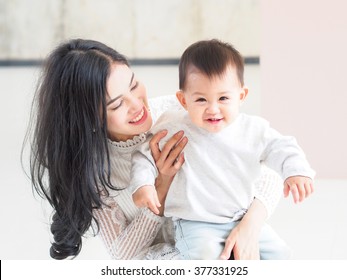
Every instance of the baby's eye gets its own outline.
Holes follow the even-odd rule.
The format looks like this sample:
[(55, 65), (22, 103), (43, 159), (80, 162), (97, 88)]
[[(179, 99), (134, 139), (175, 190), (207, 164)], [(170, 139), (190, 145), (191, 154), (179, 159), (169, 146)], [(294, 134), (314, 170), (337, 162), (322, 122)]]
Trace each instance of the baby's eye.
[(224, 96), (222, 96), (222, 98), (221, 96), (219, 100), (224, 101), (230, 99), (228, 97)]
[(207, 100), (203, 98), (199, 98), (195, 101), (198, 102), (205, 102)]

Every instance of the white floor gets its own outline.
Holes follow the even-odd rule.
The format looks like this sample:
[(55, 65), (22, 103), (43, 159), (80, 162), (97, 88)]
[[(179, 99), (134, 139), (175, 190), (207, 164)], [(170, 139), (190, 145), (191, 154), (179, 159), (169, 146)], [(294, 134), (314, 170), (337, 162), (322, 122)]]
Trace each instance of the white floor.
[(329, 180), (316, 180), (315, 185), (315, 193), (308, 199), (301, 204), (296, 205), (292, 202), (291, 197), (281, 200), (278, 207), (269, 222), (289, 245), (292, 249), (292, 259), (310, 259), (314, 260), (325, 259), (347, 259), (347, 205), (345, 200), (347, 197), (347, 181)]
[[(38, 68), (5, 68), (0, 68), (1, 115), (0, 122), (2, 129), (0, 151), (0, 170), (1, 174), (0, 217), (1, 224), (0, 239), (0, 259), (11, 259), (15, 260), (24, 259), (50, 259), (48, 253), (50, 238), (48, 221), (50, 213), (46, 204), (32, 194), (29, 180), (25, 177), (20, 162), (21, 145), (29, 118), (29, 110), (33, 92), (38, 74)], [(347, 196), (347, 181), (323, 180), (317, 179), (316, 184), (316, 191), (314, 195), (302, 204), (294, 205), (290, 198), (282, 199), (274, 215), (270, 218), (269, 222), (290, 246), (293, 251), (293, 259), (334, 259), (347, 259), (347, 204), (345, 200)], [(177, 88), (177, 74), (176, 67), (134, 67), (135, 72), (144, 80), (150, 96), (164, 94), (173, 94)], [(250, 110), (254, 113), (258, 113), (260, 109), (259, 82), (259, 67), (250, 65), (246, 70), (246, 78), (251, 84), (250, 88), (253, 93), (250, 97), (247, 105), (244, 110)], [(81, 254), (77, 259), (109, 259), (99, 238), (86, 238)]]

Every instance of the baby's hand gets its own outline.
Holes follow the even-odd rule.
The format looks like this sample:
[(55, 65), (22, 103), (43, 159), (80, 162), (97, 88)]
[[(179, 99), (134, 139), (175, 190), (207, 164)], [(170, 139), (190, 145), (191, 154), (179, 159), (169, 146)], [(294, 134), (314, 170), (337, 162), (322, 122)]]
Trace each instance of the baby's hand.
[(160, 212), (158, 208), (158, 207), (162, 206), (161, 205), (159, 201), (155, 187), (150, 185), (141, 186), (138, 190), (133, 193), (132, 197), (134, 202), (137, 207), (147, 207), (155, 214), (159, 214)]
[(293, 197), (294, 203), (300, 202), (302, 201), (310, 195), (314, 190), (313, 186), (313, 182), (311, 178), (302, 176), (294, 176), (287, 178), (284, 183), (284, 195), (286, 198), (289, 194), (290, 191)]

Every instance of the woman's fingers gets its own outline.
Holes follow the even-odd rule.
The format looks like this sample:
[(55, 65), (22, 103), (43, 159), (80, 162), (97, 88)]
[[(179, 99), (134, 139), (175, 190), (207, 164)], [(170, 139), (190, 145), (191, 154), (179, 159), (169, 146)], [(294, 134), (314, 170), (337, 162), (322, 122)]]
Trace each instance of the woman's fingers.
[(222, 260), (228, 260), (230, 257), (236, 242), (235, 238), (230, 238), (230, 235), (226, 240), (224, 248), (219, 258)]
[(161, 152), (159, 148), (159, 144), (160, 140), (166, 136), (168, 132), (167, 130), (163, 130), (155, 134), (152, 138), (149, 143), (153, 158), (155, 158), (154, 159), (156, 163), (159, 159), (161, 154)]
[(184, 152), (182, 152), (177, 158), (174, 164), (175, 165), (173, 165), (176, 170), (179, 170), (183, 164), (185, 160), (184, 157)]
[(184, 162), (183, 151), (188, 141), (187, 137), (183, 137), (169, 152), (169, 153), (165, 161), (166, 165), (169, 167), (174, 166), (179, 166), (183, 164), (179, 164)]
[(182, 131), (178, 131), (180, 132), (175, 133), (166, 143), (163, 148), (161, 152), (162, 153), (162, 157), (166, 159), (171, 152), (178, 143), (182, 138), (184, 134), (184, 132)]
[(180, 155), (188, 141), (188, 139), (184, 136), (184, 132), (180, 131), (173, 135), (166, 143), (160, 152), (159, 146), (159, 142), (167, 133), (166, 131), (161, 133), (157, 133), (152, 139), (150, 143), (150, 147), (153, 155), (153, 157), (159, 170), (166, 168), (170, 168), (176, 164), (176, 167), (182, 164), (184, 161)]

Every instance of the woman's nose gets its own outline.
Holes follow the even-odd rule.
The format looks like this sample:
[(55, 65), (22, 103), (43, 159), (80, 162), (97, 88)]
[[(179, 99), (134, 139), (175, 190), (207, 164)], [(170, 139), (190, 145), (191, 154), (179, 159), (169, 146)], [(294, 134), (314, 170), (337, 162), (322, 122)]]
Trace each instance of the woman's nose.
[(143, 104), (142, 103), (137, 97), (131, 94), (128, 94), (124, 96), (124, 100), (127, 104), (129, 109), (129, 113), (133, 113), (137, 112), (142, 109)]

